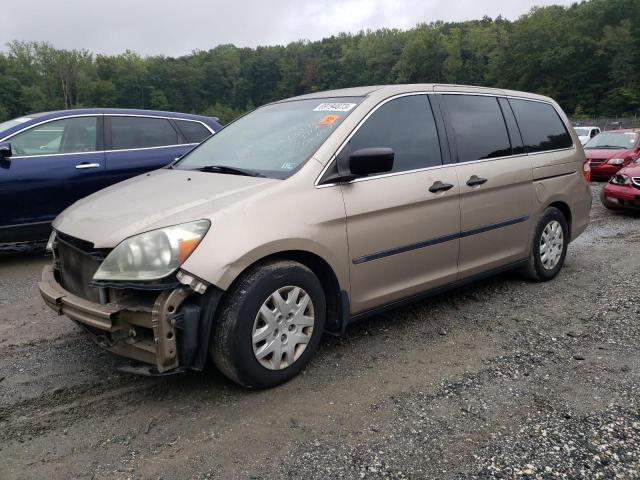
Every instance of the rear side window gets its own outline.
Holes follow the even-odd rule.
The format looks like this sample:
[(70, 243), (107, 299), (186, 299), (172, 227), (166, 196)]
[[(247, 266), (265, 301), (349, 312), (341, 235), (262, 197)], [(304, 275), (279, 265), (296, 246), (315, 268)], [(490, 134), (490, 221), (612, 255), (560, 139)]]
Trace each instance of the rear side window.
[(391, 147), (395, 153), (394, 163), (392, 172), (404, 171), (418, 169), (442, 164), (439, 142), (434, 118), (429, 101), (426, 95), (416, 95), (403, 97), (387, 102), (374, 112), (351, 139), (348, 145), (348, 151), (352, 152), (361, 148), (380, 147)]
[(111, 141), (113, 150), (140, 148), (144, 148), (173, 145), (178, 144), (178, 138), (177, 133), (168, 120), (160, 118), (140, 117), (122, 117), (115, 116), (110, 117), (111, 127)]
[(13, 152), (16, 156), (32, 156), (71, 153), (91, 152), (96, 150), (97, 130), (97, 117), (87, 117), (67, 118), (49, 122), (36, 126), (24, 132), (10, 138)]
[(202, 124), (198, 122), (194, 121), (180, 120), (174, 120), (178, 125), (178, 126), (188, 143), (199, 143), (210, 136), (211, 132)]
[(524, 100), (518, 100), (510, 99), (509, 101), (516, 117), (521, 132), (525, 147), (527, 152), (537, 152), (567, 148), (572, 147), (572, 139), (560, 117), (552, 105), (546, 103)]
[(502, 112), (497, 98), (488, 96), (458, 95), (443, 95), (442, 97), (457, 148), (458, 162), (463, 162), (507, 156), (513, 154)]

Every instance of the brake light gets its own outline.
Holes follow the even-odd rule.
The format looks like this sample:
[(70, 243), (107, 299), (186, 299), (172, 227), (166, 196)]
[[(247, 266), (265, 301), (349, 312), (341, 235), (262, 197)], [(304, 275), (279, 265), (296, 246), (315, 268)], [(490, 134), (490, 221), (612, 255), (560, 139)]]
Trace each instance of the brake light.
[(590, 161), (591, 160), (587, 159), (583, 162), (582, 168), (582, 172), (586, 182), (590, 182), (591, 170), (590, 165)]

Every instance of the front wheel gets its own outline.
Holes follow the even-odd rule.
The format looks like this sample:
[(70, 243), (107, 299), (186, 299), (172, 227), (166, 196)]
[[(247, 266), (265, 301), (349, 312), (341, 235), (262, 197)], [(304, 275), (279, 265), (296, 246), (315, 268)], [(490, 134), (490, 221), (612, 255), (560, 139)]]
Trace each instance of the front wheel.
[(324, 328), (326, 307), (324, 291), (320, 282), (313, 272), (303, 265), (292, 261), (277, 261), (254, 267), (239, 278), (227, 293), (220, 315), (216, 320), (212, 339), (211, 350), (214, 363), (223, 374), (239, 384), (251, 388), (268, 388), (287, 381), (299, 373), (308, 362), (318, 346)]
[(531, 251), (527, 266), (523, 268), (523, 273), (528, 277), (534, 280), (542, 282), (550, 280), (558, 274), (564, 263), (567, 251), (569, 240), (569, 230), (566, 218), (560, 210), (554, 207), (549, 207), (544, 211), (535, 228)]

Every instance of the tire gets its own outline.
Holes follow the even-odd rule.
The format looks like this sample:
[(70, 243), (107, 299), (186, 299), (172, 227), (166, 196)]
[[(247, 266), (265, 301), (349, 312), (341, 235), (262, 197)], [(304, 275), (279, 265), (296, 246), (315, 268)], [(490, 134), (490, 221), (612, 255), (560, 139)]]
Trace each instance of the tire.
[[(559, 272), (564, 264), (566, 256), (569, 240), (569, 230), (566, 218), (560, 210), (554, 207), (549, 207), (544, 211), (535, 227), (530, 256), (527, 265), (523, 268), (522, 273), (530, 279), (540, 282), (548, 281), (554, 278)], [(542, 242), (543, 234), (547, 239), (553, 232), (553, 227), (557, 227), (558, 225), (561, 231), (561, 239), (556, 238), (554, 241), (546, 242), (549, 249), (552, 244), (554, 248), (551, 250), (554, 254), (543, 259), (543, 254), (544, 248)], [(545, 229), (551, 228), (545, 236)]]
[(285, 260), (266, 263), (252, 268), (241, 276), (228, 291), (222, 304), (219, 317), (215, 320), (211, 343), (211, 356), (218, 369), (231, 380), (248, 388), (269, 388), (285, 382), (297, 375), (306, 365), (317, 348), (324, 330), (326, 311), (325, 295), (321, 283), (312, 271), (300, 263)]

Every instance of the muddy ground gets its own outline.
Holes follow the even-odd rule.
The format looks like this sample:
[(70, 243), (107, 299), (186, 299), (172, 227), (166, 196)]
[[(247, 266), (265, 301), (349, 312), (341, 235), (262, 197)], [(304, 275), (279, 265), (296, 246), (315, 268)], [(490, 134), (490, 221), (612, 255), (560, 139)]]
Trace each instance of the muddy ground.
[(352, 327), (342, 339), (327, 337), (305, 373), (281, 388), (253, 393), (237, 387), (210, 367), (205, 373), (162, 378), (139, 378), (115, 370), (123, 361), (99, 349), (70, 321), (52, 314), (41, 302), (35, 286), (42, 266), (48, 262), (36, 248), (9, 248), (0, 257), (0, 478), (174, 479), (201, 478), (640, 478), (640, 216), (606, 212), (598, 200), (595, 188), (591, 226), (570, 248), (566, 266), (557, 279), (545, 284), (529, 283), (510, 273), (379, 316)]

